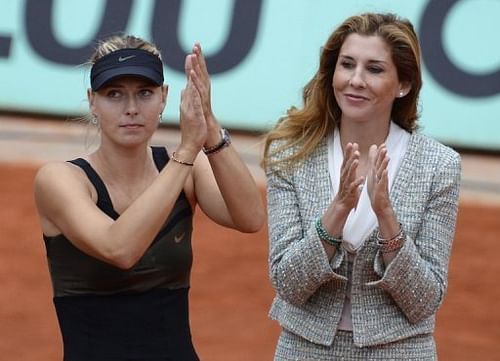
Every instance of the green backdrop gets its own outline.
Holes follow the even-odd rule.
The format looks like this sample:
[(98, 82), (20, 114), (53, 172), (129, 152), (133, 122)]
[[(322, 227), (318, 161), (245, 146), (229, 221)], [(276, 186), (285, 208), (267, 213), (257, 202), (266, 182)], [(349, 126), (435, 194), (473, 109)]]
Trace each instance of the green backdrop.
[[(48, 58), (46, 54), (59, 54), (50, 47), (55, 43), (69, 50), (90, 42), (100, 24), (112, 22), (113, 16), (102, 17), (106, 5), (130, 6), (130, 13), (121, 30), (151, 39), (173, 33), (182, 51), (188, 51), (195, 41), (200, 41), (207, 56), (214, 56), (212, 81), (214, 112), (226, 127), (258, 131), (269, 129), (291, 104), (300, 104), (301, 89), (316, 70), (320, 48), (332, 30), (347, 16), (364, 11), (391, 11), (410, 19), (421, 36), (424, 56), (424, 85), (421, 98), (422, 131), (446, 143), (463, 147), (500, 150), (500, 48), (498, 40), (497, 18), (500, 13), (500, 0), (374, 1), (290, 0), (164, 0), (163, 9), (176, 5), (179, 11), (159, 13), (158, 0), (0, 0), (0, 109), (60, 115), (77, 115), (87, 112), (86, 92), (89, 70), (84, 64), (85, 59), (62, 62)], [(164, 115), (166, 123), (177, 123), (180, 91), (184, 85), (184, 74), (171, 64), (176, 61), (164, 50), (166, 81), (170, 88), (167, 109)], [(433, 49), (440, 43), (449, 61), (467, 77), (448, 72)], [(53, 38), (40, 36), (37, 25)], [(249, 16), (235, 17), (237, 6), (243, 7), (238, 11)], [(243, 29), (254, 29), (253, 35), (245, 35)], [(237, 47), (243, 48), (246, 40), (248, 47), (245, 52)], [(42, 4), (48, 12), (39, 11)], [(172, 31), (173, 20), (178, 24)], [(223, 47), (232, 42), (232, 48)]]

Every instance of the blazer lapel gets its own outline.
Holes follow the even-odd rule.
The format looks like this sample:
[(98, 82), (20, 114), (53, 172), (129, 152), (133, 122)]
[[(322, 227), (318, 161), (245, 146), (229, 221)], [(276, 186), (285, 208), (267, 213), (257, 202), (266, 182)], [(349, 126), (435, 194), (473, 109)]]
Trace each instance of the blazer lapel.
[(391, 197), (391, 201), (396, 214), (400, 214), (400, 212), (404, 198), (405, 193), (408, 188), (409, 182), (413, 177), (415, 170), (415, 161), (419, 153), (420, 146), (419, 137), (416, 133), (412, 133), (406, 152), (401, 163), (400, 168), (397, 174), (390, 193)]
[(327, 149), (326, 140), (322, 140), (318, 145), (311, 155), (303, 161), (303, 165), (299, 169), (298, 178), (295, 183), (300, 189), (300, 197), (304, 203), (301, 207), (305, 221), (310, 222), (315, 221), (317, 217), (322, 215), (331, 203), (332, 197), (331, 183), (329, 179)]
[[(315, 159), (316, 165), (316, 170), (314, 175), (311, 179), (315, 178), (314, 183), (320, 188), (315, 190), (315, 194), (328, 194), (328, 197), (317, 197), (317, 209), (323, 214), (329, 206), (332, 200), (333, 200), (332, 195), (333, 193), (331, 181), (328, 168), (328, 149), (326, 139), (325, 139), (319, 144), (317, 156)], [(323, 191), (319, 192), (319, 189)]]

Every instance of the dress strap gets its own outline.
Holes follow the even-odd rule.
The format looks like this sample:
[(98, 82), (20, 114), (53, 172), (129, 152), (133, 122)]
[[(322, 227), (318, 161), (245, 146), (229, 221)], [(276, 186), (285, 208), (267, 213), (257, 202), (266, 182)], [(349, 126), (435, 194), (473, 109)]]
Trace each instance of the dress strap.
[(165, 166), (168, 162), (170, 158), (169, 157), (166, 148), (164, 147), (153, 146), (152, 149), (153, 159), (158, 170), (161, 171)]
[(73, 160), (67, 161), (81, 168), (86, 174), (88, 178), (97, 191), (97, 207), (113, 219), (117, 219), (119, 215), (115, 210), (112, 203), (109, 193), (104, 183), (101, 178), (98, 174), (86, 160), (82, 158), (78, 158)]

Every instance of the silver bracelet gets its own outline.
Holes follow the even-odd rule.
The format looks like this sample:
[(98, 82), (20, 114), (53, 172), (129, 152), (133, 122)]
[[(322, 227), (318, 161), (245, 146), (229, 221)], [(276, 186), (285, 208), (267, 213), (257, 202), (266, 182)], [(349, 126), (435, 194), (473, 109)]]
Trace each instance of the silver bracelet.
[(387, 253), (396, 251), (400, 249), (404, 244), (406, 240), (406, 235), (403, 230), (401, 223), (400, 225), (400, 231), (393, 237), (389, 239), (385, 239), (380, 237), (380, 233), (378, 231), (377, 234), (377, 245), (379, 246), (382, 253)]

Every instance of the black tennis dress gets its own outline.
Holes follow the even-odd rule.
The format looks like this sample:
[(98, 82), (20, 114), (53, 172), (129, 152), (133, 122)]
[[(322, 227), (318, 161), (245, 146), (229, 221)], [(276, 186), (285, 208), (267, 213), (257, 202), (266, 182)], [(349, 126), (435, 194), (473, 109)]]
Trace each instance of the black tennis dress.
[[(167, 218), (162, 228), (142, 258), (130, 270), (123, 270), (90, 256), (76, 248), (63, 234), (53, 237), (44, 236), (50, 273), (54, 291), (54, 302), (64, 344), (64, 361), (164, 361), (168, 360), (183, 361), (199, 360), (192, 344), (189, 324), (188, 305), (189, 280), (192, 261), (191, 235), (192, 231), (192, 211), (185, 194), (181, 192), (171, 213)], [(110, 197), (102, 180), (85, 159), (78, 158), (70, 162), (82, 168), (96, 189), (98, 195), (97, 206), (111, 218), (116, 219), (120, 216), (114, 209)], [(165, 166), (169, 159), (165, 148), (152, 147), (155, 165), (160, 170)]]

